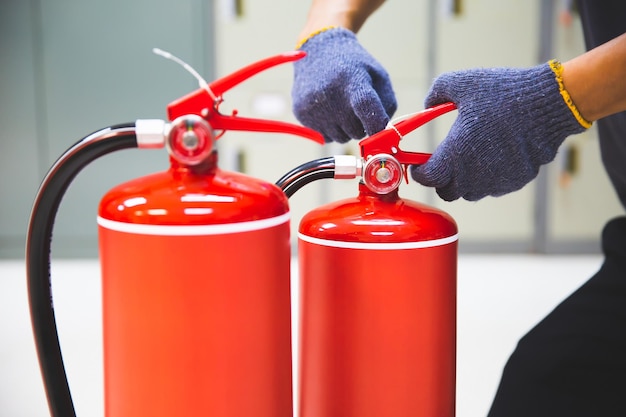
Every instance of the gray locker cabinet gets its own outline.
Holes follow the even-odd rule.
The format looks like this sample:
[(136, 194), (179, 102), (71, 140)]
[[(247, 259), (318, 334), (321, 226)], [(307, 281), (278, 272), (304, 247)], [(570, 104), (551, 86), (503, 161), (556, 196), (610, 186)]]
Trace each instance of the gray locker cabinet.
[(32, 196), (38, 184), (40, 175), (38, 164), (40, 153), (38, 138), (38, 127), (35, 122), (36, 102), (34, 81), (35, 77), (34, 46), (32, 29), (33, 25), (33, 17), (29, 2), (13, 1), (2, 1), (0, 5), (0, 155), (0, 242), (0, 255), (5, 256), (9, 254), (17, 255), (22, 253), (27, 218)]
[[(46, 171), (61, 154), (80, 138), (109, 125), (133, 121), (140, 118), (166, 118), (165, 109), (169, 102), (197, 88), (196, 80), (180, 66), (152, 53), (152, 48), (159, 47), (184, 59), (206, 78), (212, 80), (212, 3), (200, 0), (171, 1), (73, 0), (57, 0), (36, 2), (2, 2), (0, 12), (2, 39), (2, 82), (0, 91), (2, 131), (0, 162), (0, 192), (4, 196), (0, 216), (0, 257), (23, 257), (25, 234), (30, 208), (38, 186)], [(97, 257), (97, 234), (96, 217), (99, 200), (111, 187), (127, 180), (168, 168), (168, 157), (164, 150), (148, 151), (132, 150), (109, 155), (86, 167), (69, 188), (61, 205), (55, 226), (52, 249), (54, 257)]]

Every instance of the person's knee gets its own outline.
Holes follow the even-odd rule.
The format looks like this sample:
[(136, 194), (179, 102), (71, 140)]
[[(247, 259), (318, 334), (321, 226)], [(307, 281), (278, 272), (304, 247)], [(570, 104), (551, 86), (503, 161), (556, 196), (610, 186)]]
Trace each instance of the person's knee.
[(624, 268), (622, 276), (626, 279), (626, 217), (618, 217), (609, 221), (605, 226), (602, 233), (602, 247), (606, 257), (611, 260), (616, 262)]

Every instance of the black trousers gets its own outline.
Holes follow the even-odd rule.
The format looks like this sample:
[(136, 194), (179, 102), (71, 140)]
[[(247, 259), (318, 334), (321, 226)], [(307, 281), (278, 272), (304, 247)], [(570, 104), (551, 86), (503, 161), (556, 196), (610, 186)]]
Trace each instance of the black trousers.
[[(605, 259), (600, 271), (559, 305), (542, 321), (521, 339), (506, 365), (488, 417), (584, 417), (626, 417), (626, 216), (612, 220), (605, 226), (602, 236), (602, 245)], [(578, 4), (588, 50), (626, 32), (626, 0), (580, 0)], [(597, 121), (604, 165), (622, 203), (626, 206), (626, 112)]]
[(591, 417), (626, 416), (626, 216), (610, 221), (605, 227), (602, 238), (605, 260), (600, 271), (558, 306), (542, 321), (521, 339), (505, 367), (498, 391), (489, 413), (490, 417), (586, 416)]

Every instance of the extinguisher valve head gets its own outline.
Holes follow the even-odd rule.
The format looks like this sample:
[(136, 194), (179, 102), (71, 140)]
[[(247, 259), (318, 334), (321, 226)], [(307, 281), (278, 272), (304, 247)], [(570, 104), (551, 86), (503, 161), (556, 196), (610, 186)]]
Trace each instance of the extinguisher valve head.
[(212, 128), (202, 117), (195, 115), (187, 115), (176, 118), (172, 123), (166, 141), (167, 149), (172, 157), (182, 164), (191, 166), (199, 164), (206, 160), (213, 150), (215, 138)]
[(373, 192), (379, 194), (387, 194), (397, 189), (403, 178), (403, 171), (402, 166), (396, 158), (387, 154), (377, 154), (367, 159), (364, 165), (363, 180), (367, 187)]

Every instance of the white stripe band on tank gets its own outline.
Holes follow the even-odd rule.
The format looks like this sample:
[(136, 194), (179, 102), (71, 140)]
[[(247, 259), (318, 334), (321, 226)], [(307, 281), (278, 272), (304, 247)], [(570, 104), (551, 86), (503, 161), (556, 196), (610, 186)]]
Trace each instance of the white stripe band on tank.
[(97, 223), (101, 226), (107, 229), (126, 233), (148, 235), (171, 236), (192, 236), (229, 234), (247, 232), (266, 229), (287, 223), (290, 219), (290, 212), (284, 214), (276, 217), (266, 219), (234, 223), (210, 225), (154, 225), (127, 223), (109, 220), (98, 216)]
[(331, 240), (316, 238), (299, 233), (298, 236), (303, 241), (318, 245), (341, 248), (354, 249), (379, 250), (419, 249), (441, 246), (455, 242), (458, 240), (458, 233), (449, 237), (438, 239), (414, 242), (406, 242), (388, 243), (352, 242)]

